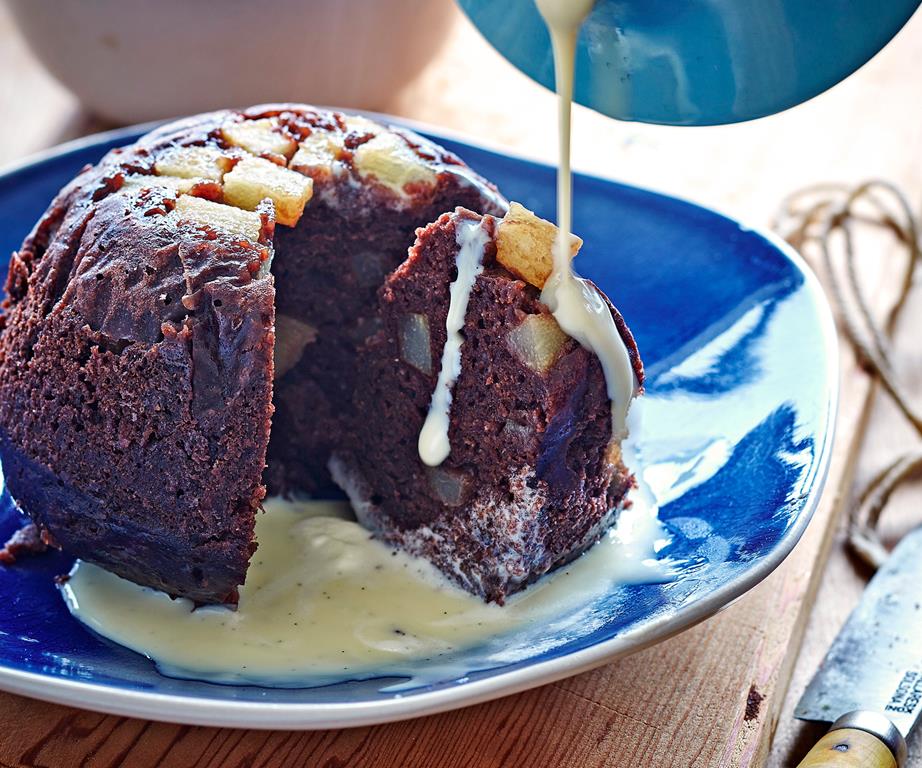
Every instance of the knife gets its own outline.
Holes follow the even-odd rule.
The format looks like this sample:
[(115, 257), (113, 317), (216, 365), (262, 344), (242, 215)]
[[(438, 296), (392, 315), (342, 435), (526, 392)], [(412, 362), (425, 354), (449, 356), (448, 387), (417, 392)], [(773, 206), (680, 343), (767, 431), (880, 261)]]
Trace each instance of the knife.
[(905, 739), (922, 713), (922, 530), (921, 526), (905, 536), (869, 583), (859, 603), (836, 638), (796, 708), (794, 716), (806, 720), (832, 722), (831, 730), (817, 743), (800, 764), (800, 768), (843, 767), (902, 768), (907, 758)]

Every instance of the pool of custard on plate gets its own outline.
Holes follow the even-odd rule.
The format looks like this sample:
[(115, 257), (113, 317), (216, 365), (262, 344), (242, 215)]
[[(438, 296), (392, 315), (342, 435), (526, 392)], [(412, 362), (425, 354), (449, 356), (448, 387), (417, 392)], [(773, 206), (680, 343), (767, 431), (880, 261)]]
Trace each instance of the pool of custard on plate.
[(563, 615), (617, 584), (646, 583), (668, 579), (668, 565), (654, 556), (669, 540), (652, 507), (636, 503), (622, 512), (617, 525), (584, 555), (510, 598), (504, 606), (489, 604), (461, 589), (426, 560), (394, 549), (376, 539), (355, 521), (347, 502), (269, 498), (257, 519), (256, 534), (258, 544), (236, 609), (220, 606), (200, 606), (127, 581), (91, 564), (78, 561), (61, 588), (71, 613), (94, 632), (151, 658), (165, 674), (214, 682), (287, 686), (358, 677), (406, 673), (429, 664), (444, 665), (453, 655), (531, 623)]

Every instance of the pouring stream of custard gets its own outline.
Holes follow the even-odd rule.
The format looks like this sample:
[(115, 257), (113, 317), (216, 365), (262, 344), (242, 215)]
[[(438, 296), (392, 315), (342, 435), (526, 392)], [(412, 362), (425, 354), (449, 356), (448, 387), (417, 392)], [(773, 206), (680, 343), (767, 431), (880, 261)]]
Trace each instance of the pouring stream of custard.
[(594, 286), (575, 274), (571, 264), (568, 238), (572, 227), (571, 122), (576, 46), (579, 30), (594, 5), (594, 0), (535, 0), (538, 8), (548, 27), (553, 50), (558, 101), (559, 167), (557, 178), (557, 197), (558, 237), (554, 254), (554, 267), (540, 298), (549, 308), (563, 331), (594, 353), (602, 365), (612, 412), (612, 437), (617, 440), (626, 437), (627, 412), (636, 389), (636, 380), (628, 351), (616, 326), (607, 303)]

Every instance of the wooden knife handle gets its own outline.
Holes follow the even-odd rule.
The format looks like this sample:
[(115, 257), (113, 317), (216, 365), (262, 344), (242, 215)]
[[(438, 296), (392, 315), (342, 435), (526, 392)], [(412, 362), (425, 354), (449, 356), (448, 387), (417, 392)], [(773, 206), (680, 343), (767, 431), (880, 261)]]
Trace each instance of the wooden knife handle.
[(877, 737), (865, 731), (852, 728), (839, 728), (827, 732), (808, 753), (797, 768), (897, 768), (897, 762), (889, 747)]

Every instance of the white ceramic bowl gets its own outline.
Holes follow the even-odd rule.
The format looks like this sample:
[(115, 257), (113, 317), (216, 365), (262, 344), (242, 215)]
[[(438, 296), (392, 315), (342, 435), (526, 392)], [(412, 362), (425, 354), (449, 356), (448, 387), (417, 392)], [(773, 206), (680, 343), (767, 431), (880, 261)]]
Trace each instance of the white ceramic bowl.
[(295, 101), (379, 109), (429, 61), (441, 45), (453, 15), (452, 0), (156, 0), (6, 0), (32, 50), (55, 77), (76, 94), (90, 111), (116, 122), (137, 122), (224, 107), (276, 101)]

